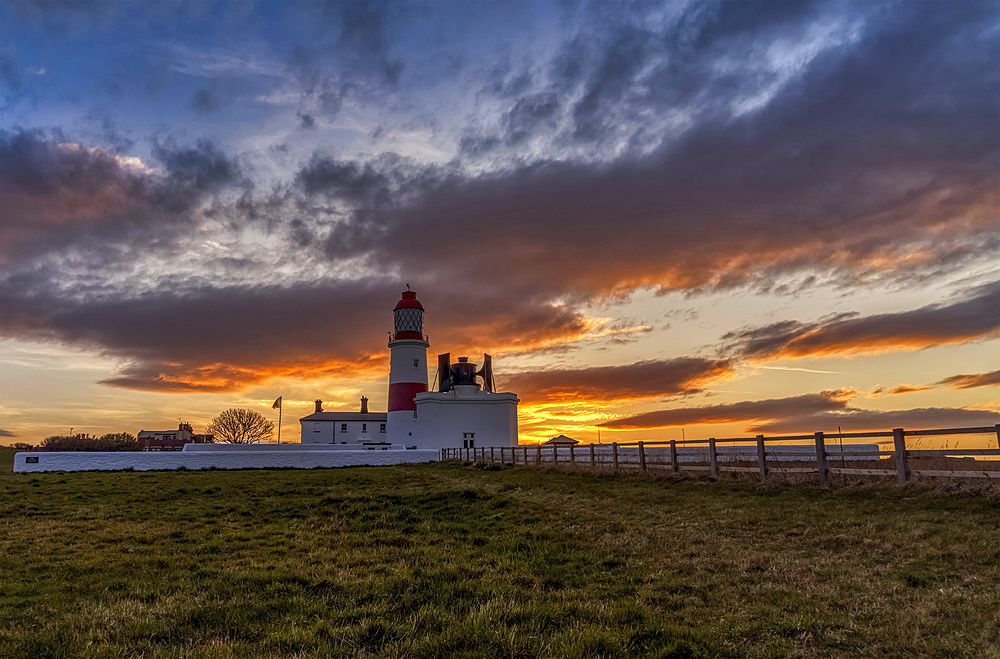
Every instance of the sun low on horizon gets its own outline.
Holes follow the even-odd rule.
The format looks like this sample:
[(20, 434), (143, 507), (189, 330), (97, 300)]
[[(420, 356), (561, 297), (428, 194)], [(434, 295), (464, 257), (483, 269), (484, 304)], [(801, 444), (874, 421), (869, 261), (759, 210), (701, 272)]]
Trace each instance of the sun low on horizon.
[(393, 306), (411, 286), (425, 307), (429, 363), (445, 352), (478, 362), (489, 352), (498, 390), (517, 393), (519, 438), (526, 445), (564, 434), (586, 443), (814, 432), (1000, 425), (1000, 9), (995, 2), (666, 2), (631, 5), (579, 2), (352, 2), (56, 3), (16, 0), (0, 4), (0, 444), (37, 443), (51, 435), (164, 430), (188, 422), (199, 432), (222, 410), (245, 406), (278, 421), (274, 400), (283, 397), (282, 440), (299, 441), (299, 422), (320, 399), (325, 409), (354, 411), (364, 395), (374, 411), (386, 411)]

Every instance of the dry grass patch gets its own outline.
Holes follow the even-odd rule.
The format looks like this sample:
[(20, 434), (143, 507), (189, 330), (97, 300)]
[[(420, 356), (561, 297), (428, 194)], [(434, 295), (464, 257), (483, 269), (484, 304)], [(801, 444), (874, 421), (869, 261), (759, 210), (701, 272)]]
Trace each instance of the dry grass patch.
[(1000, 654), (1000, 501), (989, 496), (943, 495), (919, 488), (849, 487), (824, 492), (808, 485), (766, 489), (749, 483), (613, 477), (523, 469), (488, 471), (447, 464), (303, 471), (22, 474), (0, 474), (0, 656), (578, 656), (991, 656)]

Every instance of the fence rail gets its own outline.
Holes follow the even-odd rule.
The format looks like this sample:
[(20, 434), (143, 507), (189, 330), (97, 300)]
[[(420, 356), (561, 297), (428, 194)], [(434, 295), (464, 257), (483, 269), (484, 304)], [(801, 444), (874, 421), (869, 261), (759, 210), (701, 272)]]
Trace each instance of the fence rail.
[[(828, 486), (832, 475), (877, 476), (896, 476), (900, 485), (918, 477), (983, 478), (1000, 480), (1000, 424), (993, 426), (941, 429), (907, 430), (898, 427), (890, 431), (843, 433), (816, 432), (810, 435), (763, 436), (679, 441), (662, 441), (562, 446), (552, 445), (442, 449), (442, 459), (543, 467), (561, 467), (661, 473), (665, 471), (674, 474), (707, 472), (713, 478), (719, 478), (721, 473), (757, 473), (762, 483), (777, 474), (815, 474), (821, 486)], [(991, 434), (998, 448), (954, 449), (922, 449), (906, 447), (907, 438), (950, 435), (978, 435)], [(893, 439), (892, 450), (882, 450), (876, 445), (831, 444), (828, 440), (889, 438)], [(947, 462), (960, 461), (961, 469), (922, 468), (933, 466), (920, 463), (934, 459)], [(788, 441), (811, 440), (810, 446), (788, 445)], [(848, 462), (874, 462), (873, 466), (846, 466)], [(755, 466), (740, 466), (741, 462), (756, 462)], [(996, 460), (974, 459), (995, 456)], [(754, 446), (739, 446), (753, 441)]]

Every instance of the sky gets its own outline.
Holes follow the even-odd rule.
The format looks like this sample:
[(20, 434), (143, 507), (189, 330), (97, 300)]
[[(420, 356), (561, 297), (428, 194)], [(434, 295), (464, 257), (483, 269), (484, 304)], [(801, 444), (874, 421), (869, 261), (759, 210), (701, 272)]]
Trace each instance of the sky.
[(1000, 422), (1000, 11), (997, 2), (733, 2), (457, 2), (0, 0), (0, 443), (37, 442), (49, 435), (169, 429), (186, 420), (198, 431), (228, 407), (248, 407), (277, 420), (270, 403), (283, 396), (282, 440), (298, 440), (299, 420), (322, 398), (326, 410), (355, 410), (363, 394), (374, 411), (386, 409), (390, 311), (408, 284), (424, 303), (431, 354), (492, 355), (498, 388), (518, 393), (521, 442), (566, 434), (588, 443), (789, 433), (994, 425)]

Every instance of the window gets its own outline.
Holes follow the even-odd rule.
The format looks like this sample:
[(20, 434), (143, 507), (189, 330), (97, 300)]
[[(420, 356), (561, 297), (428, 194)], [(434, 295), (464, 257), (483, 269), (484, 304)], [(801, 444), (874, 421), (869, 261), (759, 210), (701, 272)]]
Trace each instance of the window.
[(414, 359), (413, 362), (413, 367), (415, 368), (419, 368), (420, 364), (419, 359)]
[(386, 431), (386, 424), (381, 422), (379, 432), (381, 433), (385, 433)]
[(362, 432), (365, 433), (367, 432), (367, 425), (368, 424), (364, 423), (362, 425)]
[(474, 448), (474, 442), (475, 432), (464, 432), (463, 435), (463, 448)]
[(340, 432), (347, 432), (347, 425), (346, 423), (342, 423), (341, 425)]
[(321, 424), (319, 423), (313, 423), (313, 428), (312, 433), (317, 433), (321, 432)]

